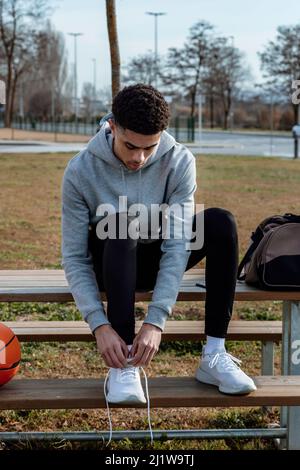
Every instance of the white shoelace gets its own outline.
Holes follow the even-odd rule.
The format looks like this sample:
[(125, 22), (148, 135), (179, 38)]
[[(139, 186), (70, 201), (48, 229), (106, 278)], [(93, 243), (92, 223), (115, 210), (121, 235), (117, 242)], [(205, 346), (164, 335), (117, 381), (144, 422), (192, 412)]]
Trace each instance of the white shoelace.
[[(151, 444), (153, 444), (153, 435), (151, 423), (150, 410), (150, 401), (148, 389), (148, 382), (146, 374), (143, 368), (144, 367), (139, 366), (143, 372), (145, 380), (145, 384), (147, 403), (147, 412), (149, 428), (151, 441)], [(106, 445), (107, 446), (109, 445), (112, 439), (112, 424), (110, 411), (108, 401), (107, 399), (106, 386), (109, 375), (110, 370), (108, 370), (104, 383), (104, 392), (106, 403), (108, 415), (109, 425), (109, 439)], [(121, 372), (121, 375), (130, 374), (131, 376), (135, 376), (137, 372), (137, 368), (133, 368), (133, 366), (131, 367), (123, 368)]]
[(121, 381), (123, 381), (123, 379), (125, 379), (125, 383), (127, 378), (132, 379), (130, 378), (134, 379), (137, 375), (138, 374), (137, 369), (136, 367), (124, 367), (126, 368), (121, 368), (121, 372), (120, 373), (121, 377)]
[(219, 362), (220, 362), (220, 366), (225, 370), (223, 371), (229, 371), (234, 370), (239, 368), (237, 364), (241, 364), (243, 362), (237, 358), (226, 352), (218, 352), (213, 355), (213, 357), (209, 363), (209, 367), (212, 368)]

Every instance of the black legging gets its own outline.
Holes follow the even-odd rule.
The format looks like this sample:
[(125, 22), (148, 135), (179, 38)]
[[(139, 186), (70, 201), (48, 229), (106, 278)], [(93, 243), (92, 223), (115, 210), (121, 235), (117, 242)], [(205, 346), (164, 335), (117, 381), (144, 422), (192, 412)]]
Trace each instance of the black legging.
[[(132, 344), (135, 334), (135, 321), (134, 314), (135, 290), (150, 290), (154, 288), (159, 267), (159, 263), (162, 253), (160, 246), (163, 240), (159, 239), (147, 244), (141, 243), (129, 237), (125, 239), (108, 239), (102, 240), (96, 237), (95, 228), (90, 231), (89, 246), (93, 259), (93, 263), (98, 285), (100, 291), (105, 291), (107, 296), (107, 316), (113, 328), (127, 344)], [(235, 219), (230, 211), (220, 208), (209, 208), (204, 210), (204, 243), (201, 249), (191, 251), (186, 270), (190, 269), (206, 257), (205, 279), (206, 283), (205, 322), (205, 334), (216, 337), (225, 338), (232, 313), (235, 291), (238, 263), (238, 237)], [(195, 214), (193, 221), (193, 233), (197, 227), (196, 219), (200, 214)]]

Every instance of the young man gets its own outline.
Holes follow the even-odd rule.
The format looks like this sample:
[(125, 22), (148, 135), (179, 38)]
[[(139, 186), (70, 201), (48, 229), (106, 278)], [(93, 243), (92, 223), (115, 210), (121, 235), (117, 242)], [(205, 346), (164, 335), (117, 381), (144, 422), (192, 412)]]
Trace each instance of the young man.
[[(253, 381), (235, 364), (239, 361), (225, 351), (224, 342), (233, 307), (238, 261), (238, 240), (236, 224), (233, 215), (225, 209), (209, 208), (191, 216), (194, 238), (174, 236), (174, 228), (180, 217), (160, 211), (158, 229), (138, 230), (139, 237), (129, 236), (129, 228), (133, 222), (151, 220), (151, 205), (185, 208), (194, 208), (194, 195), (196, 188), (195, 158), (187, 148), (177, 142), (166, 131), (169, 118), (168, 106), (162, 95), (151, 86), (139, 84), (122, 89), (113, 101), (112, 112), (84, 150), (70, 160), (64, 174), (62, 192), (62, 265), (76, 304), (96, 338), (98, 348), (109, 370), (105, 390), (108, 402), (146, 402), (140, 380), (139, 367), (149, 364), (159, 348), (162, 331), (175, 303), (184, 272), (206, 257), (206, 275), (205, 330), (207, 341), (202, 354), (202, 360), (195, 375), (199, 381), (215, 385), (223, 392), (233, 394), (248, 393), (256, 389)], [(135, 290), (154, 289), (146, 317), (139, 332), (135, 336), (134, 308)], [(186, 242), (196, 240), (204, 220), (204, 244), (197, 248), (187, 249)], [(98, 292), (105, 291), (107, 298), (107, 314)], [(134, 217), (127, 209), (138, 204), (139, 210)], [(165, 218), (169, 229), (167, 237), (162, 229)], [(120, 227), (126, 227), (126, 237), (120, 236)], [(126, 209), (121, 205), (127, 201)], [(105, 231), (109, 226), (115, 229)]]

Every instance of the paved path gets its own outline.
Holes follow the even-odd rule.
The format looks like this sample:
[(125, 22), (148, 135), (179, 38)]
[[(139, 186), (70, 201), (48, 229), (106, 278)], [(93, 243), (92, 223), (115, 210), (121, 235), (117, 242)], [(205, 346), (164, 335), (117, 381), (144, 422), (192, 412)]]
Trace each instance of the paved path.
[[(223, 132), (203, 132), (201, 143), (185, 144), (190, 148), (193, 153), (233, 155), (258, 156), (267, 156), (293, 158), (293, 139), (288, 136), (261, 134), (255, 134)], [(62, 142), (57, 143), (49, 141), (20, 140), (16, 141), (4, 140), (0, 140), (0, 153), (52, 153), (66, 152), (75, 153), (86, 147), (87, 143), (73, 142), (64, 143)]]
[(201, 145), (200, 143), (190, 144), (190, 148), (196, 153), (212, 154), (213, 153), (255, 156), (273, 156), (293, 158), (294, 154), (294, 140), (289, 136), (284, 136), (273, 134), (258, 134), (215, 132), (203, 132)]

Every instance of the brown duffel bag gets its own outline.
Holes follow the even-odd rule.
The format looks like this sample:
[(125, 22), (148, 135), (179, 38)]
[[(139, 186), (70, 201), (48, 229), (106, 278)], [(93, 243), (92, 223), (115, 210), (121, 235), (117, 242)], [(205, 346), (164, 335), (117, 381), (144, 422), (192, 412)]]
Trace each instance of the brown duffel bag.
[(237, 279), (260, 288), (271, 290), (300, 290), (300, 216), (289, 213), (282, 215), (274, 215), (263, 220), (252, 234), (249, 247), (244, 257), (240, 263), (238, 269)]

